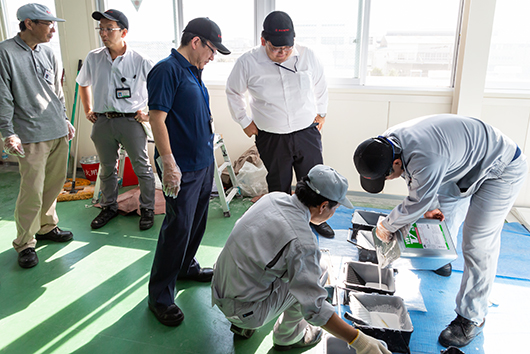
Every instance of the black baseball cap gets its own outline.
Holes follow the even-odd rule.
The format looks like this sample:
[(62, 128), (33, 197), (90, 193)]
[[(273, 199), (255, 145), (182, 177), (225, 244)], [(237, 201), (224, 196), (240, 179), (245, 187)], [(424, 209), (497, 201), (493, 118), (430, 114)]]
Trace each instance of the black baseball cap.
[(118, 10), (110, 9), (106, 11), (102, 13), (103, 12), (97, 11), (93, 12), (92, 15), (93, 19), (97, 20), (98, 21), (102, 19), (103, 17), (109, 20), (114, 21), (121, 25), (127, 29), (129, 28), (129, 25), (127, 17), (120, 11)]
[(360, 176), (361, 185), (366, 192), (373, 193), (378, 193), (382, 191), (384, 187), (386, 178), (393, 165), (394, 157), (394, 151), (391, 143), (382, 137), (368, 139), (361, 143), (357, 148), (354, 154), (353, 159), (356, 168)]
[(280, 11), (273, 11), (266, 17), (263, 23), (263, 33), (266, 40), (270, 41), (272, 45), (276, 47), (289, 46), (293, 46), (294, 44), (295, 32), (293, 23), (290, 17), (287, 13)]
[(221, 31), (218, 25), (207, 17), (200, 17), (192, 20), (188, 23), (183, 32), (189, 32), (203, 37), (213, 43), (213, 45), (217, 48), (218, 52), (224, 55), (227, 55), (231, 53), (222, 43), (222, 38)]

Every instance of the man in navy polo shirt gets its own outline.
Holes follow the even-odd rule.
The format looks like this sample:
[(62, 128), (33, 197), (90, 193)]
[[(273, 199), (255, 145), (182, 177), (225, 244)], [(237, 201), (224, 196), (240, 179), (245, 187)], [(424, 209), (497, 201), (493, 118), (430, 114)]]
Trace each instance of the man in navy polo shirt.
[(210, 111), (208, 92), (201, 78), (203, 68), (219, 52), (226, 55), (231, 53), (221, 42), (221, 32), (218, 26), (208, 18), (196, 18), (188, 23), (184, 30), (179, 49), (173, 49), (170, 55), (156, 64), (148, 75), (147, 84), (149, 97), (150, 119), (156, 145), (155, 157), (161, 178), (166, 199), (166, 214), (160, 232), (149, 283), (149, 308), (161, 323), (168, 326), (177, 326), (184, 320), (184, 315), (174, 301), (176, 280), (192, 280), (209, 283), (213, 274), (213, 269), (200, 267), (195, 257), (206, 227), (207, 215), (215, 165), (213, 151), (213, 123)]

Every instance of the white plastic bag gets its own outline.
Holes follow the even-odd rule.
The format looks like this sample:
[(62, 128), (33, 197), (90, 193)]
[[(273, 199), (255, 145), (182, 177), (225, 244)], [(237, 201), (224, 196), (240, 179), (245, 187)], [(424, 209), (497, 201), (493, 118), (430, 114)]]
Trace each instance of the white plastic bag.
[(239, 171), (237, 177), (243, 196), (249, 197), (253, 197), (268, 193), (268, 186), (266, 180), (267, 171), (264, 165), (257, 166), (247, 161), (244, 164)]

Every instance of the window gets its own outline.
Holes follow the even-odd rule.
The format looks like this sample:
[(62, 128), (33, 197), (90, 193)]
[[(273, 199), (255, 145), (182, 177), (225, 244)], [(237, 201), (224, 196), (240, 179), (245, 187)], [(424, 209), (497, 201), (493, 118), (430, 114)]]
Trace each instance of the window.
[(371, 1), (369, 33), (370, 43), (368, 47), (365, 84), (373, 86), (441, 87), (449, 87), (453, 86), (452, 77), (454, 63), (457, 32), (460, 16), (460, 0), (447, 0), (443, 1), (429, 0), (410, 0), (406, 1), (386, 0)]
[[(208, 17), (218, 24), (223, 34), (223, 42), (232, 52), (230, 56), (217, 55), (204, 72), (204, 80), (224, 84), (235, 62), (239, 56), (259, 43), (263, 21), (267, 14), (275, 9), (287, 12), (293, 19), (297, 42), (308, 46), (315, 51), (325, 67), (326, 75), (331, 86), (370, 85), (375, 86), (442, 87), (451, 87), (455, 56), (455, 44), (460, 17), (461, 0), (252, 0), (160, 0), (154, 1), (106, 0), (105, 9), (114, 8), (121, 10), (128, 16), (131, 26), (127, 42), (156, 61), (168, 56), (170, 48), (179, 42), (183, 28), (192, 19), (198, 17)], [(144, 30), (146, 21), (155, 24), (154, 30)], [(140, 3), (136, 10), (133, 3)]]
[[(140, 5), (136, 8), (131, 0), (107, 0), (105, 6), (100, 6), (102, 12), (112, 8), (122, 12), (126, 15), (129, 22), (129, 29), (125, 41), (129, 47), (147, 56), (156, 63), (170, 54), (171, 50), (174, 46), (175, 32), (174, 28), (175, 22), (173, 14), (173, 0), (168, 0), (146, 1), (136, 2)], [(95, 28), (98, 25), (98, 21), (92, 20)]]
[(530, 2), (511, 0), (496, 1), (496, 6), (487, 72), (485, 85), (487, 89), (530, 90), (530, 38), (527, 31), (528, 15), (530, 8)]
[[(8, 34), (8, 38), (12, 38), (20, 31), (19, 26), (19, 22), (16, 16), (17, 10), (22, 6), (29, 3), (33, 3), (35, 1), (21, 0), (0, 0), (2, 3), (2, 8), (6, 10), (5, 13)], [(44, 45), (49, 45), (53, 50), (56, 57), (59, 62), (60, 67), (62, 67), (62, 62), (60, 48), (59, 35), (58, 26), (62, 26), (59, 22), (56, 26), (56, 31), (53, 36), (50, 42)], [(37, 2), (48, 7), (52, 12), (56, 17), (55, 4), (54, 0), (41, 0)]]

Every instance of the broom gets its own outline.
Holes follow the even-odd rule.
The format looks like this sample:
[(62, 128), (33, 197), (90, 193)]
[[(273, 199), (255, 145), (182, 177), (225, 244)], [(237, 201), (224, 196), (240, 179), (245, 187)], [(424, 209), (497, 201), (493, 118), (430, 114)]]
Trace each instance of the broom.
[[(73, 175), (72, 179), (67, 179), (62, 191), (57, 198), (58, 202), (64, 201), (88, 199), (92, 198), (94, 191), (94, 187), (90, 187), (90, 182), (86, 179), (76, 178), (77, 167), (78, 137), (75, 138), (75, 146), (73, 170)], [(77, 109), (80, 97), (78, 94), (78, 84), (76, 81), (74, 100), (72, 112), (72, 123), (75, 123), (75, 127), (76, 133), (78, 133), (79, 119), (79, 110)], [(79, 60), (78, 64), (77, 73), (78, 75), (82, 65), (82, 60)], [(69, 143), (69, 151), (70, 153), (71, 140)], [(68, 162), (70, 158), (70, 154), (68, 154)]]

